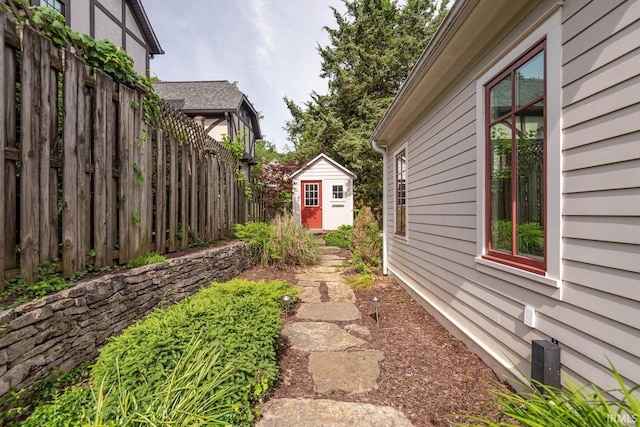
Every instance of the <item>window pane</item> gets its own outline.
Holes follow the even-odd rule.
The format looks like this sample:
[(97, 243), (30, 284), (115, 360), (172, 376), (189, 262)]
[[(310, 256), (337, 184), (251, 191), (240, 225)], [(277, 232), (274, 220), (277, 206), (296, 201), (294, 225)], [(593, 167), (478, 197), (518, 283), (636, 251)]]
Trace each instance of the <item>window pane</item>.
[(516, 93), (516, 100), (518, 108), (543, 96), (544, 92), (544, 53), (540, 52), (530, 60), (517, 69), (515, 73), (516, 83), (515, 87)]
[(512, 243), (511, 194), (511, 164), (512, 138), (511, 123), (507, 120), (494, 125), (490, 127), (491, 149), (490, 167), (491, 177), (491, 197), (490, 201), (491, 221), (491, 246), (493, 250), (503, 251), (511, 253)]
[(517, 224), (516, 232), (517, 254), (540, 259), (544, 258), (544, 182), (543, 178), (544, 168), (544, 132), (543, 103), (539, 101), (516, 116), (517, 147), (516, 158), (517, 165), (516, 198)]
[(305, 184), (305, 206), (319, 206), (318, 184)]
[(343, 187), (342, 185), (333, 185), (332, 190), (332, 198), (335, 199), (342, 199), (344, 198), (344, 194)]
[(491, 117), (492, 122), (498, 119), (511, 111), (512, 100), (511, 91), (511, 82), (512, 80), (511, 75), (509, 75), (490, 89)]
[(396, 212), (396, 232), (399, 233), (404, 234), (406, 230), (406, 173), (407, 175), (406, 166), (406, 152), (404, 150), (396, 156)]

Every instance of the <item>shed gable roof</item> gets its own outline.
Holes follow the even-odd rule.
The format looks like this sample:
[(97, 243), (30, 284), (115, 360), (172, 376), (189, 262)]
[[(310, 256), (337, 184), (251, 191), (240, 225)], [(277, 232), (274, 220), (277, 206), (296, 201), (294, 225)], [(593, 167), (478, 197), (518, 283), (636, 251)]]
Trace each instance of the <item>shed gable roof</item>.
[(321, 160), (323, 159), (329, 163), (337, 169), (354, 179), (358, 176), (323, 153), (321, 153), (313, 159), (307, 163), (300, 169), (291, 175), (291, 179), (295, 179), (295, 177), (307, 170), (311, 168)]

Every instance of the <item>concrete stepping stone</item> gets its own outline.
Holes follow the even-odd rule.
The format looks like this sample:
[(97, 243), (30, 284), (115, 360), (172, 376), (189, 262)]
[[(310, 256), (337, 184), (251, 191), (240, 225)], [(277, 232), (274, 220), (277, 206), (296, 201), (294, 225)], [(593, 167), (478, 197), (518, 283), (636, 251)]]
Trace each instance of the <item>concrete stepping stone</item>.
[(314, 303), (318, 303), (322, 301), (319, 287), (303, 286), (298, 286), (298, 297), (301, 302)]
[(343, 427), (412, 427), (411, 423), (405, 415), (389, 406), (378, 406), (364, 403), (342, 402), (324, 399), (272, 399), (261, 407), (263, 418), (256, 423), (256, 427), (316, 427), (320, 426)]
[(307, 275), (302, 275), (298, 276), (297, 274), (296, 278), (298, 287), (319, 287), (320, 285), (320, 281), (318, 281), (310, 280)]
[(323, 322), (293, 322), (285, 325), (282, 329), (282, 336), (286, 337), (291, 347), (297, 350), (309, 352), (323, 352), (338, 351), (362, 345), (367, 342), (351, 335), (345, 330), (334, 324)]
[(369, 336), (370, 334), (370, 330), (365, 326), (354, 324), (350, 324), (345, 326), (345, 330), (346, 330), (350, 333), (355, 333), (361, 336)]
[(302, 274), (298, 273), (296, 276), (296, 279), (301, 280), (310, 280), (318, 282), (322, 281), (329, 282), (339, 282), (343, 279), (339, 272), (334, 272), (332, 273), (313, 273), (315, 274), (307, 273)]
[(377, 350), (342, 352), (319, 352), (310, 354), (308, 369), (312, 376), (314, 383), (314, 391), (321, 394), (336, 390), (340, 390), (353, 394), (366, 392), (377, 388), (377, 380), (380, 374), (379, 362), (384, 360), (384, 353)]
[(296, 317), (302, 319), (320, 321), (351, 321), (361, 319), (362, 315), (358, 309), (353, 303), (345, 302), (323, 302), (319, 303), (302, 303), (296, 313)]
[(343, 302), (348, 302), (355, 303), (357, 299), (353, 290), (347, 286), (341, 283), (333, 282), (326, 282), (330, 301)]
[(310, 275), (321, 274), (325, 274), (330, 273), (328, 274), (337, 273), (336, 270), (337, 269), (333, 266), (322, 265), (318, 266), (315, 266), (310, 268), (303, 273), (304, 274), (308, 276)]

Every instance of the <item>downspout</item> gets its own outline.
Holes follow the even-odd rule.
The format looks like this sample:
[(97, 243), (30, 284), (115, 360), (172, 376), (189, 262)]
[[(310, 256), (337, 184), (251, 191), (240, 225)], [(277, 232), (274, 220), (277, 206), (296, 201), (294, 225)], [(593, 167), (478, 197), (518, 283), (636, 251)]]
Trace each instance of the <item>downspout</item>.
[(382, 217), (383, 235), (383, 242), (382, 265), (383, 273), (385, 276), (388, 275), (387, 259), (387, 228), (388, 228), (386, 219), (388, 198), (386, 194), (387, 184), (387, 154), (386, 150), (379, 147), (374, 139), (370, 139), (370, 144), (373, 149), (374, 150), (382, 155), (383, 159), (383, 188), (382, 192), (383, 202), (383, 213)]

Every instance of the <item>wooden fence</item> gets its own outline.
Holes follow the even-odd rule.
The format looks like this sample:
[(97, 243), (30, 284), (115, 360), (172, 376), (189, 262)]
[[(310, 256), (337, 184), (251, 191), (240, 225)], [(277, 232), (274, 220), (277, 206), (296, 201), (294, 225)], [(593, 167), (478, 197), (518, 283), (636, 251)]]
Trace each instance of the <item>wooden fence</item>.
[(234, 172), (241, 166), (233, 155), (191, 120), (167, 104), (162, 105), (153, 125), (143, 122), (142, 91), (118, 84), (102, 72), (89, 70), (82, 60), (70, 52), (54, 48), (46, 38), (27, 26), (18, 30), (13, 22), (0, 12), (0, 161), (4, 171), (0, 186), (0, 278), (9, 279), (19, 274), (29, 281), (35, 278), (35, 271), (42, 263), (59, 257), (59, 266), (65, 278), (92, 265), (95, 269), (123, 263), (154, 250), (160, 253), (172, 252), (206, 241), (232, 237), (234, 223), (263, 218), (257, 191), (250, 197), (245, 196), (245, 185), (235, 179)]

